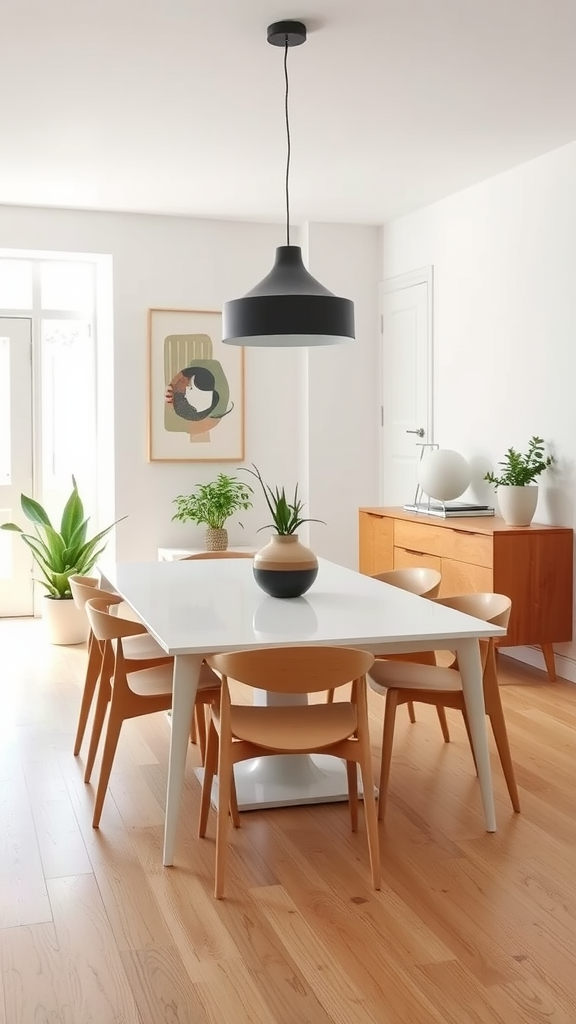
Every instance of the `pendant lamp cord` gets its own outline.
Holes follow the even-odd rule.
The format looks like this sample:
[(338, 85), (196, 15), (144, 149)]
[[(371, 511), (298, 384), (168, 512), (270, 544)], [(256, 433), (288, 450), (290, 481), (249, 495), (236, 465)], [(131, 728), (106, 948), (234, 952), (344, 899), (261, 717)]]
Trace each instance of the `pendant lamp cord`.
[(291, 142), (289, 116), (289, 89), (288, 68), (287, 64), (288, 56), (288, 36), (286, 36), (284, 55), (285, 100), (285, 116), (287, 148), (285, 184), (286, 224), (286, 245), (290, 246), (290, 208), (289, 185), (289, 180), (291, 156)]

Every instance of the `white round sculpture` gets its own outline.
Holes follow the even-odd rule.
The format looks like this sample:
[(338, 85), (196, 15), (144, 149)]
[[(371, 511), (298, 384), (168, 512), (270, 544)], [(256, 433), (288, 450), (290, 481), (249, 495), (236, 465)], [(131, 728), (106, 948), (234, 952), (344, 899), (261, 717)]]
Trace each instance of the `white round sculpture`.
[(460, 496), (470, 484), (471, 474), (470, 468), (465, 458), (457, 452), (449, 449), (436, 449), (423, 456), (419, 464), (417, 477), (419, 485), (425, 494), (436, 500), (444, 502), (452, 500)]

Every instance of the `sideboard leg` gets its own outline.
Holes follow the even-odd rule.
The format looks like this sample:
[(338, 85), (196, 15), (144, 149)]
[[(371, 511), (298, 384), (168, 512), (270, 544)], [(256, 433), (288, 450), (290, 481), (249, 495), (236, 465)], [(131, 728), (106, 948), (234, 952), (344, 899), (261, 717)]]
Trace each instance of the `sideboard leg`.
[(550, 681), (556, 681), (556, 674), (554, 653), (553, 644), (543, 644), (541, 645), (546, 667)]

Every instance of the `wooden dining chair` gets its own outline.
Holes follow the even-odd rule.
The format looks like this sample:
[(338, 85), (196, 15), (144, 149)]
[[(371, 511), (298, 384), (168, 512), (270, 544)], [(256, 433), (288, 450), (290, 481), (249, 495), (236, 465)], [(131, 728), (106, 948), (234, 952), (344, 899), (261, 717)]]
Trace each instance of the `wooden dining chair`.
[[(380, 779), (378, 805), (378, 818), (382, 820), (385, 810), (392, 752), (396, 709), (398, 705), (412, 700), (437, 706), (456, 708), (461, 711), (474, 757), (462, 687), (462, 681), (456, 660), (449, 668), (384, 659), (375, 661), (369, 674), (369, 685), (375, 691), (385, 696)], [(514, 811), (520, 812), (520, 804), (498, 685), (494, 637), (483, 643), (483, 685), (485, 709), (490, 721)], [(507, 627), (511, 610), (511, 601), (505, 594), (479, 593), (436, 599), (438, 603), (495, 625)]]
[[(130, 649), (151, 639), (143, 624), (113, 614), (110, 596), (100, 597), (86, 601), (86, 610), (92, 631), (104, 650), (104, 664), (110, 663), (110, 682), (106, 670), (102, 675), (95, 710), (89, 757), (84, 781), (89, 783), (108, 705), (109, 713), (92, 823), (94, 828), (98, 827), (113, 761), (122, 725), (126, 719), (170, 709), (172, 704), (173, 658), (166, 656), (152, 666), (144, 667), (142, 660), (131, 656)], [(220, 678), (203, 662), (197, 691), (205, 701), (210, 693), (212, 700), (218, 700), (220, 692)]]
[[(106, 667), (104, 664), (104, 646), (95, 636), (90, 627), (88, 639), (88, 659), (73, 752), (75, 756), (79, 756), (95, 691), (103, 672), (106, 671), (108, 677), (104, 682), (105, 690), (109, 693), (109, 679), (113, 664), (109, 658)], [(121, 613), (125, 619), (134, 613), (126, 614), (128, 607), (119, 594), (101, 589), (99, 578), (76, 575), (69, 577), (74, 603), (80, 609), (85, 609), (87, 601), (96, 598), (106, 600), (115, 614)], [(153, 638), (147, 633), (137, 638), (127, 640), (127, 653), (130, 659), (137, 661), (142, 669), (155, 666), (172, 660)], [(89, 752), (86, 768), (86, 774), (90, 775), (96, 750)]]
[[(441, 583), (441, 573), (437, 570), (423, 566), (416, 566), (395, 569), (374, 575), (373, 578), (421, 597), (434, 598), (438, 596)], [(399, 660), (407, 660), (425, 664), (436, 664), (435, 652), (414, 652), (410, 654), (394, 656)], [(446, 716), (443, 707), (437, 706), (437, 712), (444, 740), (449, 743), (450, 737)], [(410, 721), (414, 724), (416, 720), (414, 705), (413, 701), (408, 701), (407, 706)]]
[(441, 583), (441, 574), (438, 570), (422, 566), (399, 568), (376, 574), (371, 577), (419, 596), (432, 598), (437, 597)]
[[(88, 658), (73, 752), (75, 757), (79, 754), (81, 747), (92, 701), (102, 666), (102, 651), (99, 643), (90, 628), (88, 636)], [(78, 609), (84, 609), (87, 600), (95, 597), (99, 586), (99, 578), (75, 575), (68, 577), (74, 603)], [(113, 597), (112, 593), (106, 596)]]
[[(220, 706), (212, 705), (199, 822), (199, 836), (203, 837), (206, 831), (214, 774), (219, 775), (216, 835), (215, 898), (221, 898), (224, 893), (227, 846), (227, 823), (234, 764), (247, 759), (276, 754), (330, 754), (346, 761), (352, 830), (356, 831), (358, 819), (357, 764), (361, 772), (372, 879), (375, 890), (380, 888), (380, 864), (366, 697), (366, 673), (375, 659), (366, 652), (350, 648), (313, 646), (268, 649), (213, 655), (208, 658), (209, 664), (223, 677)], [(232, 703), (228, 682), (230, 678), (257, 689), (289, 694), (308, 694), (352, 682), (350, 699), (339, 703), (289, 706), (247, 706)]]
[[(435, 569), (422, 566), (393, 569), (371, 577), (380, 581), (422, 597), (435, 598), (438, 594), (441, 582), (441, 573)], [(435, 653), (431, 652), (418, 652), (388, 656), (395, 659), (412, 661), (424, 664), (436, 664)], [(448, 743), (450, 738), (445, 712), (442, 707), (438, 705), (437, 712), (444, 740)], [(409, 718), (412, 723), (416, 722), (415, 711), (413, 701), (407, 703)], [(328, 696), (329, 701), (333, 700), (333, 691)], [(377, 660), (383, 656), (376, 655)]]

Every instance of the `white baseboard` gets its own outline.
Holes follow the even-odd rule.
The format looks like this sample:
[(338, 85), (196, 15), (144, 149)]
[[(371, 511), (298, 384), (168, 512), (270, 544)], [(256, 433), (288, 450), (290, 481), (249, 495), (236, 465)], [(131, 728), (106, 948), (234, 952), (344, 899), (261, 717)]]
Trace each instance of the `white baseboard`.
[[(541, 649), (537, 647), (511, 647), (509, 648), (500, 648), (499, 654), (512, 658), (543, 671), (547, 673), (545, 662)], [(571, 682), (576, 683), (576, 660), (555, 653), (555, 660), (557, 675), (563, 679)]]

